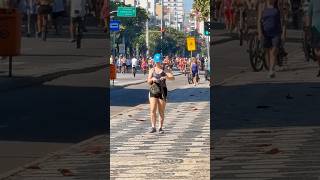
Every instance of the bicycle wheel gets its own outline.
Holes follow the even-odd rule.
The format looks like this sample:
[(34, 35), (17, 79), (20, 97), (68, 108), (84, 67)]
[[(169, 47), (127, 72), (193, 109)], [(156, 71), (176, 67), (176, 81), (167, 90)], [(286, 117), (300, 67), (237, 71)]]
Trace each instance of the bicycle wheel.
[(193, 82), (191, 73), (188, 73), (187, 75), (187, 79), (189, 84), (192, 84)]
[(42, 40), (45, 41), (46, 41), (47, 37), (47, 32), (48, 34), (47, 30), (48, 32), (47, 27), (47, 23), (45, 23), (44, 28), (45, 29), (44, 32), (42, 32), (41, 36), (42, 34)]
[(249, 51), (248, 49), (250, 59), (250, 63), (252, 68), (254, 72), (258, 72), (262, 70), (264, 65), (264, 53), (262, 47), (261, 49), (261, 44), (257, 37), (258, 36), (252, 35), (249, 41)]
[(241, 28), (239, 32), (240, 46), (244, 45), (243, 44), (243, 30)]
[(81, 48), (81, 28), (79, 24), (79, 21), (76, 26), (76, 34), (77, 32), (76, 37), (76, 47), (77, 49)]
[(310, 56), (311, 48), (308, 42), (308, 34), (307, 36), (306, 32), (304, 32), (302, 44), (303, 51), (305, 56), (305, 60), (309, 62), (310, 60)]

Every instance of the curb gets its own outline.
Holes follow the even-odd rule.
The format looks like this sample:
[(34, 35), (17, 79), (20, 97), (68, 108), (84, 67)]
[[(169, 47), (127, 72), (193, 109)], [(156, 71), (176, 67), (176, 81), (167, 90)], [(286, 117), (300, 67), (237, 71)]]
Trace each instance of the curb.
[(67, 151), (78, 147), (83, 146), (83, 145), (100, 138), (104, 136), (105, 135), (97, 135), (93, 137), (78, 143), (70, 146), (70, 147), (64, 149), (59, 151), (47, 154), (45, 157), (41, 158), (29, 163), (22, 166), (16, 168), (5, 173), (1, 174), (0, 175), (0, 180), (3, 180), (11, 177), (23, 171), (28, 167), (39, 164), (55, 156), (63, 153)]
[(97, 65), (92, 67), (88, 67), (77, 69), (66, 70), (50, 73), (36, 77), (32, 77), (24, 78), (15, 82), (16, 85), (14, 85), (11, 87), (3, 89), (0, 89), (0, 92), (6, 92), (17, 89), (24, 88), (36, 85), (39, 85), (52, 80), (65, 76), (73, 74), (77, 74), (94, 72), (101, 69), (106, 68), (107, 68), (107, 65), (103, 64), (105, 65)]

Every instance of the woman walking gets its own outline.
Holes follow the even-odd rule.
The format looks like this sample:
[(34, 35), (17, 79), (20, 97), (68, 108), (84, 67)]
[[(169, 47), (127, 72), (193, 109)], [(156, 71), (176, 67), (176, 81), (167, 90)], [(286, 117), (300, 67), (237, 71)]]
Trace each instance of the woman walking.
[(192, 60), (192, 62), (190, 68), (190, 72), (192, 73), (192, 77), (194, 86), (198, 85), (198, 77), (199, 67), (197, 59), (193, 57)]
[(159, 129), (159, 133), (164, 133), (163, 128), (164, 118), (164, 114), (166, 105), (167, 97), (167, 91), (166, 80), (174, 80), (174, 77), (170, 69), (170, 72), (165, 72), (162, 68), (162, 59), (160, 54), (155, 54), (154, 59), (155, 66), (151, 69), (150, 69), (148, 77), (148, 83), (150, 84), (150, 88), (149, 97), (150, 107), (151, 125), (152, 125), (151, 129), (148, 133), (152, 133), (156, 132), (157, 110), (158, 110), (160, 116)]
[(258, 31), (259, 33), (259, 37), (261, 40), (263, 35), (263, 43), (264, 47), (266, 50), (266, 56), (267, 64), (269, 68), (269, 77), (274, 79), (275, 75), (275, 70), (274, 70), (280, 46), (281, 41), (282, 29), (280, 12), (276, 5), (278, 4), (277, 0), (266, 0), (268, 1), (264, 4), (263, 2), (259, 9), (258, 20), (258, 22), (261, 22), (261, 29), (260, 27)]

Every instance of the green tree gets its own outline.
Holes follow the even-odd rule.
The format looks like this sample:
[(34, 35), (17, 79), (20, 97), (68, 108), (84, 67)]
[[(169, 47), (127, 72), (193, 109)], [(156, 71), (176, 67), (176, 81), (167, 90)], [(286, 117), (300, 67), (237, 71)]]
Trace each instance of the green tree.
[[(148, 19), (147, 12), (143, 8), (137, 7), (137, 13), (136, 17), (117, 17), (115, 14), (113, 20), (119, 20), (121, 23), (121, 29), (119, 33), (120, 33), (119, 39), (115, 42), (120, 43), (121, 43), (121, 40), (124, 36), (125, 42), (125, 44), (130, 50), (129, 54), (132, 55), (133, 53), (134, 48), (135, 48), (133, 43), (135, 40), (137, 38), (143, 33), (146, 20)], [(120, 2), (111, 2), (111, 11), (116, 11), (119, 6), (124, 7), (122, 6), (129, 7), (131, 6), (129, 5), (125, 5), (124, 3)]]
[(197, 12), (198, 12), (200, 16), (199, 17), (200, 20), (204, 20), (205, 21), (209, 19), (210, 13), (210, 0), (194, 0), (193, 5), (193, 9)]
[[(177, 55), (182, 55), (185, 49), (186, 39), (186, 38), (183, 32), (177, 30), (172, 28), (167, 28), (165, 34), (164, 32), (164, 37), (161, 48), (161, 37), (160, 28), (158, 27), (150, 27), (149, 38), (149, 52), (151, 56), (157, 52), (160, 52), (162, 47), (163, 53), (165, 55), (174, 55), (179, 54)], [(141, 34), (134, 42), (135, 46), (137, 46), (140, 51), (140, 53), (145, 54), (147, 49), (146, 48), (146, 39), (145, 41), (146, 36), (145, 34)]]

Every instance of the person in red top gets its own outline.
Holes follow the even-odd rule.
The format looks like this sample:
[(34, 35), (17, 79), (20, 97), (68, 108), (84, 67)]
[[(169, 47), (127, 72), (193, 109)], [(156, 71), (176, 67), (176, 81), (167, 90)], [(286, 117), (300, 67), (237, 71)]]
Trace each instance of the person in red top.
[(234, 17), (233, 19), (234, 15), (232, 14), (234, 14), (232, 6), (232, 0), (223, 0), (221, 7), (222, 6), (224, 10), (224, 15), (226, 27), (226, 31), (227, 30), (231, 31), (234, 25), (234, 21), (233, 23)]

